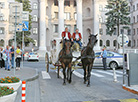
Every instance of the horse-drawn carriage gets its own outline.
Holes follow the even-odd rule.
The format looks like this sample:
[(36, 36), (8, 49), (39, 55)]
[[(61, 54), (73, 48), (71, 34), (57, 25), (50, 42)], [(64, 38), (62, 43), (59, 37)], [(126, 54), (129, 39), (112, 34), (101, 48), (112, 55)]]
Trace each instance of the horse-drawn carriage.
[[(82, 62), (82, 66), (84, 71), (84, 82), (85, 84), (87, 80), (88, 82), (88, 87), (90, 84), (90, 78), (91, 74), (90, 73), (93, 66), (93, 63), (95, 56), (93, 49), (94, 46), (97, 41), (96, 35), (90, 35), (89, 40), (89, 41), (86, 47), (85, 47), (81, 50), (79, 49), (79, 45), (78, 45), (75, 43), (72, 47), (72, 42), (68, 40), (65, 41), (63, 46), (63, 44), (61, 44), (61, 39), (59, 38), (55, 38), (52, 42), (52, 50), (49, 52), (51, 53), (47, 52), (46, 53), (45, 57), (46, 71), (49, 72), (49, 65), (51, 64), (55, 66), (55, 69), (57, 69), (58, 74), (57, 74), (59, 79), (59, 72), (62, 67), (63, 69), (64, 80), (63, 84), (66, 84), (66, 80), (65, 82), (66, 78), (68, 82), (71, 83), (71, 78), (73, 70), (72, 71), (72, 66), (76, 66), (72, 64), (74, 64), (74, 62), (76, 62), (78, 60)], [(66, 76), (66, 67), (68, 67), (67, 72), (67, 79)]]

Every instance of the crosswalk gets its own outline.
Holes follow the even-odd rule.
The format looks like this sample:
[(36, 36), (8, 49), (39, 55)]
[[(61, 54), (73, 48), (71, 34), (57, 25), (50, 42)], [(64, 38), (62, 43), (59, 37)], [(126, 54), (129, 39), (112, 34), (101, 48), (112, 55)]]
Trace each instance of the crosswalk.
[[(103, 71), (105, 70), (93, 70), (91, 73), (92, 77), (94, 76), (97, 77), (102, 78), (109, 77), (107, 76), (113, 77), (113, 71), (111, 70)], [(85, 77), (83, 75), (83, 71), (81, 70), (74, 70), (73, 73), (74, 75), (80, 78), (81, 78)], [(42, 73), (42, 78), (45, 79), (51, 79), (50, 73), (48, 73), (45, 71), (40, 72)], [(117, 71), (119, 70), (116, 71), (116, 76), (121, 78), (123, 76), (123, 72), (121, 70)], [(60, 71), (59, 74), (59, 75), (63, 80), (64, 77), (62, 71)], [(57, 74), (57, 71), (55, 71), (55, 74)]]

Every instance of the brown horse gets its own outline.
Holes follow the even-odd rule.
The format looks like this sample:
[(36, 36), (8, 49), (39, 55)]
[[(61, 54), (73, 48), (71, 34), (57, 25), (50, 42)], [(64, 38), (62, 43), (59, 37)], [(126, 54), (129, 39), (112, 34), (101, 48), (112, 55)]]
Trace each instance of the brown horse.
[(95, 53), (93, 49), (97, 41), (97, 35), (90, 35), (89, 37), (89, 41), (86, 47), (83, 48), (81, 52), (81, 59), (84, 72), (84, 83), (85, 85), (87, 80), (88, 82), (87, 86), (90, 86), (90, 82), (91, 72), (93, 65), (93, 64), (95, 57)]
[(63, 81), (63, 85), (66, 85), (66, 67), (68, 67), (67, 72), (67, 80), (70, 84), (71, 83), (72, 77), (71, 78), (72, 74), (72, 69), (71, 64), (72, 60), (73, 56), (72, 58), (72, 53), (71, 48), (72, 44), (70, 40), (65, 40), (64, 42), (64, 46), (62, 50), (60, 51), (59, 56), (59, 60), (61, 63), (63, 70), (64, 80)]

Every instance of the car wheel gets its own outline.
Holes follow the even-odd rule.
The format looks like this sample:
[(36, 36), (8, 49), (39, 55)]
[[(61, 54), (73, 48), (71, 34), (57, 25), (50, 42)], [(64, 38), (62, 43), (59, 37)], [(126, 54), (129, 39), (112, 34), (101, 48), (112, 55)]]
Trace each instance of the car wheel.
[(115, 62), (111, 62), (109, 66), (111, 70), (112, 69), (115, 68), (115, 69), (118, 68), (118, 64)]

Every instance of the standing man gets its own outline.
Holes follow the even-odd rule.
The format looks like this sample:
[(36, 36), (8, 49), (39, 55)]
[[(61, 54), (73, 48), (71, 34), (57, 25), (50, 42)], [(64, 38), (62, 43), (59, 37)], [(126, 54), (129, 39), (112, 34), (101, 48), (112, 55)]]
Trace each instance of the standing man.
[(11, 63), (13, 69), (14, 67), (14, 46), (12, 46), (11, 50), (10, 48), (11, 54)]
[(102, 54), (102, 58), (104, 69), (105, 70), (107, 70), (107, 63), (106, 65), (107, 53), (105, 45), (104, 48), (101, 50), (103, 51)]
[(6, 53), (6, 57), (5, 70), (9, 69), (7, 70), (10, 71), (10, 53), (11, 53), (8, 45), (7, 45), (5, 50), (4, 51), (5, 55)]
[(78, 43), (81, 49), (82, 45), (81, 41), (82, 37), (80, 32), (79, 34), (79, 29), (77, 27), (75, 34), (74, 32), (72, 37), (74, 42), (74, 43)]

